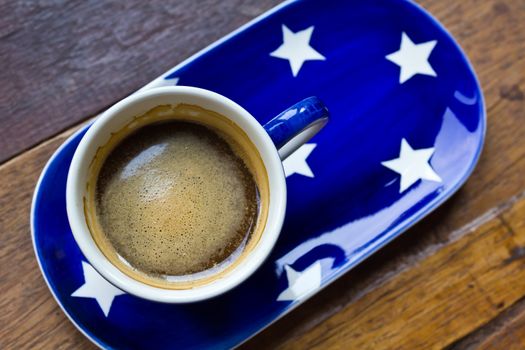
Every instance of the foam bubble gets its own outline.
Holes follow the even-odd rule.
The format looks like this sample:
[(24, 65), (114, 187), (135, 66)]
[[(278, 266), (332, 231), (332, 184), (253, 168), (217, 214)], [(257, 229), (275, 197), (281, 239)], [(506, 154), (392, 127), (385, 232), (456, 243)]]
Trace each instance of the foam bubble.
[(196, 273), (209, 269), (227, 259), (246, 239), (255, 225), (258, 213), (258, 199), (256, 182), (241, 158), (234, 153), (228, 143), (208, 128), (190, 122), (172, 121), (167, 123), (143, 127), (120, 143), (110, 154), (102, 166), (97, 183), (96, 192), (97, 215), (104, 233), (115, 249), (130, 265), (147, 274), (157, 275), (178, 276)]

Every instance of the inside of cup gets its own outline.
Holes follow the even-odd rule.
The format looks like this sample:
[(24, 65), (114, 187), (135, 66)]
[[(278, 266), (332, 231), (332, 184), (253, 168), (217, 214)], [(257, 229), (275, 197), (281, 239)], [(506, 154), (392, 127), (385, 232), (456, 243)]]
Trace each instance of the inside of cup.
[[(240, 106), (223, 96), (203, 89), (177, 86), (157, 88), (135, 94), (121, 101), (102, 114), (89, 129), (81, 141), (74, 155), (68, 176), (66, 195), (67, 210), (71, 228), (76, 241), (86, 258), (98, 272), (113, 284), (123, 290), (140, 297), (161, 302), (177, 303), (192, 302), (209, 298), (222, 293), (238, 285), (254, 272), (264, 261), (275, 244), (284, 220), (286, 201), (286, 185), (281, 160), (276, 149), (268, 135), (256, 119)], [(99, 148), (105, 145), (113, 134), (127, 125), (137, 117), (158, 106), (186, 104), (197, 106), (225, 116), (246, 133), (257, 150), (266, 170), (269, 196), (267, 219), (259, 241), (242, 262), (229, 272), (207, 284), (195, 286), (190, 289), (166, 289), (144, 283), (128, 276), (108, 260), (98, 247), (89, 230), (84, 209), (84, 204), (89, 176), (89, 168)]]
[[(198, 106), (182, 103), (177, 105), (171, 104), (156, 106), (140, 116), (136, 116), (119, 130), (112, 132), (111, 136), (106, 144), (99, 146), (90, 165), (84, 203), (84, 210), (88, 227), (95, 242), (108, 260), (120, 270), (132, 278), (146, 284), (161, 288), (174, 289), (190, 289), (212, 282), (233, 270), (254, 248), (260, 240), (268, 217), (269, 193), (268, 178), (264, 164), (257, 149), (243, 130), (228, 118), (213, 111)], [(194, 123), (211, 129), (227, 142), (246, 164), (255, 180), (257, 191), (256, 199), (258, 208), (255, 222), (250, 226), (250, 230), (232, 253), (205, 269), (184, 274), (162, 273), (148, 273), (143, 271), (115, 248), (115, 244), (110, 240), (101, 223), (100, 212), (97, 201), (97, 182), (103, 165), (108, 161), (108, 157), (118, 145), (131, 135), (147, 126), (165, 124), (174, 121)], [(159, 233), (160, 235), (177, 238), (177, 232), (168, 232), (179, 229), (174, 227)], [(170, 247), (154, 246), (143, 249), (168, 250)], [(157, 202), (148, 200), (143, 203), (152, 203), (157, 209), (154, 214), (163, 209), (158, 207)], [(179, 212), (172, 212), (167, 216), (177, 216), (185, 209), (179, 207)], [(158, 234), (156, 231), (148, 242), (149, 245)], [(172, 250), (172, 254), (185, 254), (186, 252), (179, 253)], [(213, 235), (215, 232), (206, 232), (205, 235)], [(193, 203), (182, 204), (190, 207)], [(166, 246), (171, 243), (161, 243)], [(201, 257), (193, 256), (195, 260)], [(164, 217), (164, 221), (171, 219)], [(243, 190), (239, 187), (236, 191)], [(159, 237), (165, 242), (165, 238)]]

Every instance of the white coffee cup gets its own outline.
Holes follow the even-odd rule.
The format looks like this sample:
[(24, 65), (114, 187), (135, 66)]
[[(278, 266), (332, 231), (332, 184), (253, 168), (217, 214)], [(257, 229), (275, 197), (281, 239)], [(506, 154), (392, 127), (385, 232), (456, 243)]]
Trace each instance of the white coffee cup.
[[(184, 303), (204, 300), (221, 294), (237, 286), (252, 274), (265, 260), (275, 244), (280, 233), (284, 218), (286, 206), (286, 186), (282, 160), (307, 141), (325, 125), (328, 119), (328, 112), (322, 103), (315, 97), (309, 98), (293, 106), (272, 120), (263, 127), (253, 116), (240, 106), (226, 97), (210, 91), (192, 87), (175, 86), (156, 88), (136, 93), (119, 102), (100, 115), (85, 134), (75, 152), (69, 170), (66, 191), (67, 215), (75, 240), (88, 261), (105, 279), (124, 291), (148, 300), (169, 303)], [(269, 186), (269, 200), (268, 217), (259, 242), (248, 255), (229, 273), (206, 284), (187, 289), (167, 289), (153, 286), (134, 279), (123, 272), (110, 262), (96, 244), (87, 225), (84, 207), (90, 165), (98, 149), (107, 143), (113, 133), (121, 129), (136, 117), (160, 105), (176, 105), (181, 103), (195, 105), (220, 114), (231, 120), (245, 132), (257, 149), (266, 169)]]

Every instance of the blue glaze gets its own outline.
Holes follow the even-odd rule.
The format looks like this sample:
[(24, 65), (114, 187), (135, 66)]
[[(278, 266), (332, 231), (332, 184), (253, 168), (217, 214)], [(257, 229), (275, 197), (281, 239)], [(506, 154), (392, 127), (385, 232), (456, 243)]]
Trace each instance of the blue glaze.
[(285, 145), (289, 140), (304, 130), (318, 123), (326, 123), (329, 117), (328, 111), (325, 105), (316, 97), (309, 97), (297, 103), (281, 113), (264, 125), (265, 130), (266, 130), (277, 148), (278, 149)]
[[(292, 2), (207, 51), (178, 66), (151, 85), (171, 84), (190, 85), (211, 89), (232, 99), (247, 109), (264, 125), (273, 116), (291, 104), (308, 96), (318, 96), (330, 109), (330, 122), (309, 143), (307, 163), (313, 177), (303, 168), (288, 176), (288, 205), (283, 230), (274, 250), (260, 269), (244, 283), (228, 293), (208, 301), (184, 305), (165, 305), (142, 300), (127, 294), (115, 297), (107, 318), (94, 299), (70, 296), (84, 283), (82, 263), (85, 259), (74, 241), (68, 223), (65, 206), (65, 190), (67, 171), (74, 152), (87, 127), (70, 138), (54, 155), (43, 172), (34, 197), (31, 222), (35, 251), (44, 276), (54, 296), (76, 326), (96, 343), (104, 348), (194, 348), (229, 348), (244, 341), (300, 304), (304, 299), (292, 301), (282, 297), (289, 285), (287, 270), (292, 269), (300, 273), (320, 271), (320, 288), (324, 287), (424, 217), (453, 194), (470, 175), (480, 154), (485, 132), (485, 114), (482, 94), (473, 71), (456, 43), (434, 19), (412, 2), (397, 0), (367, 0), (346, 2), (330, 0)], [(380, 163), (399, 157), (402, 138), (417, 150), (431, 148), (435, 150), (429, 162), (442, 181), (419, 180), (400, 193), (400, 175)], [(436, 72), (436, 77), (418, 74), (400, 85), (399, 80), (400, 68), (384, 57), (400, 48), (401, 32), (406, 32), (415, 43), (438, 41), (428, 60)], [(314, 26), (310, 44), (327, 59), (306, 61), (295, 77), (287, 61), (269, 55), (282, 44), (282, 24), (295, 33)]]

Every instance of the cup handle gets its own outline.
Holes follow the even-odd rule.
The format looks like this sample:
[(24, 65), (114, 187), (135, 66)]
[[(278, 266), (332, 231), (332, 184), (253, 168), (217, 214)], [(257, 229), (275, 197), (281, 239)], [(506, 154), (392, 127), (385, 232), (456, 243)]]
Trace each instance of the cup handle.
[(329, 112), (323, 102), (316, 97), (309, 97), (297, 103), (281, 113), (263, 126), (267, 132), (278, 150), (280, 158), (283, 160), (309, 140), (319, 131), (323, 128), (328, 121), (329, 117)]

